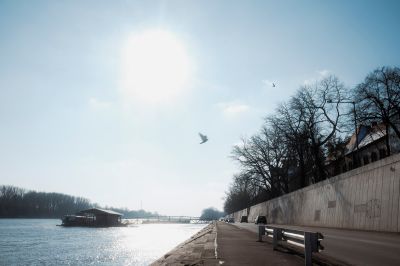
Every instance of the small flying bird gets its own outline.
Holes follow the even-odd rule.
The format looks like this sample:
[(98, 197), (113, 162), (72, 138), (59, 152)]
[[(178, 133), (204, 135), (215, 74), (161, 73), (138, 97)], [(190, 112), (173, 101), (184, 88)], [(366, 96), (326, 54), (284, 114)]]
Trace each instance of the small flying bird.
[(207, 136), (200, 133), (199, 132), (200, 139), (201, 137), (202, 142), (199, 143), (202, 144), (208, 141), (208, 140)]
[(272, 87), (276, 87), (276, 84), (274, 83), (272, 83)]

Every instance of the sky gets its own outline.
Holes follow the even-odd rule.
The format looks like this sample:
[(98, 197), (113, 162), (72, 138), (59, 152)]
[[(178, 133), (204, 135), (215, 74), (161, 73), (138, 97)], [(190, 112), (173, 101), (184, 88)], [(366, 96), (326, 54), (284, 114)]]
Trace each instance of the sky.
[[(380, 66), (399, 66), (400, 58), (399, 45), (400, 1), (316, 1), (213, 1), (209, 0), (195, 1), (46, 1), (0, 0), (0, 183), (39, 191), (63, 193), (87, 198), (103, 206), (124, 207), (135, 210), (140, 208), (168, 215), (198, 215), (207, 207), (223, 208), (223, 198), (239, 166), (229, 157), (233, 146), (243, 137), (249, 137), (259, 130), (265, 117), (273, 112), (279, 103), (286, 101), (301, 86), (331, 74), (337, 75), (350, 89), (362, 81), (369, 72)], [(199, 131), (208, 136), (209, 141), (200, 145)]]

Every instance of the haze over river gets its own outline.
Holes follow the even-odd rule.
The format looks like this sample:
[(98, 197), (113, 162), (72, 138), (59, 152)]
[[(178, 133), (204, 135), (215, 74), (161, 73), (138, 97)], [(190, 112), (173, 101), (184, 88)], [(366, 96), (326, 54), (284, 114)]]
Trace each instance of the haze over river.
[(0, 265), (148, 265), (203, 228), (206, 224), (140, 224), (127, 227), (97, 228), (66, 227), (55, 226), (62, 221), (55, 219), (0, 219)]

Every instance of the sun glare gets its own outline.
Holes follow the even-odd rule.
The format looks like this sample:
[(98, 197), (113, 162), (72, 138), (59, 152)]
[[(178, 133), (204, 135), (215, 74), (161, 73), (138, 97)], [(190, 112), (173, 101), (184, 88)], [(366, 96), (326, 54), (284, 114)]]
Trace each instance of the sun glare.
[(181, 42), (170, 32), (161, 30), (149, 30), (131, 36), (128, 40), (123, 50), (122, 57), (122, 88), (125, 96), (135, 101), (146, 104), (155, 104), (167, 102), (171, 102), (183, 93), (187, 87), (191, 72), (191, 64), (185, 48)]

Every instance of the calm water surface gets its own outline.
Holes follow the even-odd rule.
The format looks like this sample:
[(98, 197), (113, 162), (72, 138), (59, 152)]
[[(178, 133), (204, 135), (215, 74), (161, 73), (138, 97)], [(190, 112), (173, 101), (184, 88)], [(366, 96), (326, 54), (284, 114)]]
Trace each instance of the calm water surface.
[(128, 227), (100, 228), (59, 227), (60, 220), (52, 219), (0, 219), (0, 265), (148, 265), (197, 232), (206, 225), (202, 224), (141, 224)]

